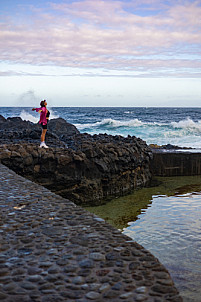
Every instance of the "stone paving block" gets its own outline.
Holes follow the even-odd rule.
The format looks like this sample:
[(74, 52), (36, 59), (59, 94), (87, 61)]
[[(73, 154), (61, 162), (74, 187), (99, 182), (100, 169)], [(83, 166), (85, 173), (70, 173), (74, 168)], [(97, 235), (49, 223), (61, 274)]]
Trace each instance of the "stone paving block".
[(50, 301), (95, 301), (99, 302), (138, 301), (182, 301), (167, 270), (160, 263), (157, 259), (141, 246), (101, 219), (79, 207), (68, 200), (56, 195), (43, 187), (32, 182), (22, 177), (0, 164), (0, 286), (0, 301), (24, 302), (37, 301), (43, 302)]

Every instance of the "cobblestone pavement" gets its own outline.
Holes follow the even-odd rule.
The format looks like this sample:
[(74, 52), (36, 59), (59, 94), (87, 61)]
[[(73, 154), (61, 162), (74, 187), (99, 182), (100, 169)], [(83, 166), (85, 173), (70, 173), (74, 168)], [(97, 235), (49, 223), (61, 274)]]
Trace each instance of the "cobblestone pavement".
[(157, 259), (141, 246), (101, 219), (77, 206), (71, 202), (16, 174), (4, 166), (0, 164), (0, 301), (19, 302), (44, 301), (77, 301), (81, 302), (88, 301), (153, 301), (157, 302), (164, 301), (182, 301), (166, 269), (161, 265)]

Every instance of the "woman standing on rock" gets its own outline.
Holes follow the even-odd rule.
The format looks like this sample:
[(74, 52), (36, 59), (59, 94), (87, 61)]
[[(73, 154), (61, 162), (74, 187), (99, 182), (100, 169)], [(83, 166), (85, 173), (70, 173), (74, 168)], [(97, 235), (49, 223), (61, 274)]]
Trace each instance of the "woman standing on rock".
[(47, 105), (47, 104), (46, 100), (42, 101), (41, 100), (40, 106), (42, 107), (38, 108), (33, 108), (32, 111), (35, 111), (40, 113), (40, 119), (39, 123), (40, 123), (42, 127), (41, 142), (40, 147), (48, 148), (48, 147), (45, 143), (45, 137), (47, 130), (47, 125), (50, 113), (49, 112), (46, 107)]

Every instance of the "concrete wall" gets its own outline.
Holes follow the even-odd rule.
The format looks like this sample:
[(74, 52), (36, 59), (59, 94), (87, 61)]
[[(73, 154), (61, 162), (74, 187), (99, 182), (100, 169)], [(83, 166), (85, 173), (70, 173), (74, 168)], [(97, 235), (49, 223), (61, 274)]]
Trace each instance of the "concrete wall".
[(158, 152), (153, 154), (153, 158), (151, 162), (151, 170), (154, 176), (186, 176), (201, 175), (201, 153), (179, 152)]

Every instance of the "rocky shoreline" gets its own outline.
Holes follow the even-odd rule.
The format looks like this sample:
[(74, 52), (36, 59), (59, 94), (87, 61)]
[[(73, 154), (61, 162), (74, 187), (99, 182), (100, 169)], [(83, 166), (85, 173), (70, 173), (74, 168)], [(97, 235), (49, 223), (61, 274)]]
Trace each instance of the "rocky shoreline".
[(48, 125), (47, 144), (51, 147), (45, 150), (38, 147), (39, 143), (41, 131), (40, 126), (29, 122), (22, 121), (21, 118), (12, 118), (4, 119), (1, 115), (0, 120), (0, 162), (7, 166), (19, 174), (37, 183), (41, 184), (52, 191), (81, 205), (100, 204), (104, 201), (115, 196), (119, 196), (128, 193), (137, 188), (147, 186), (151, 180), (150, 163), (152, 156), (152, 152), (145, 142), (139, 138), (129, 136), (125, 138), (121, 136), (114, 136), (105, 134), (93, 135), (93, 136), (86, 133), (82, 134), (72, 125), (61, 119), (50, 120)]

